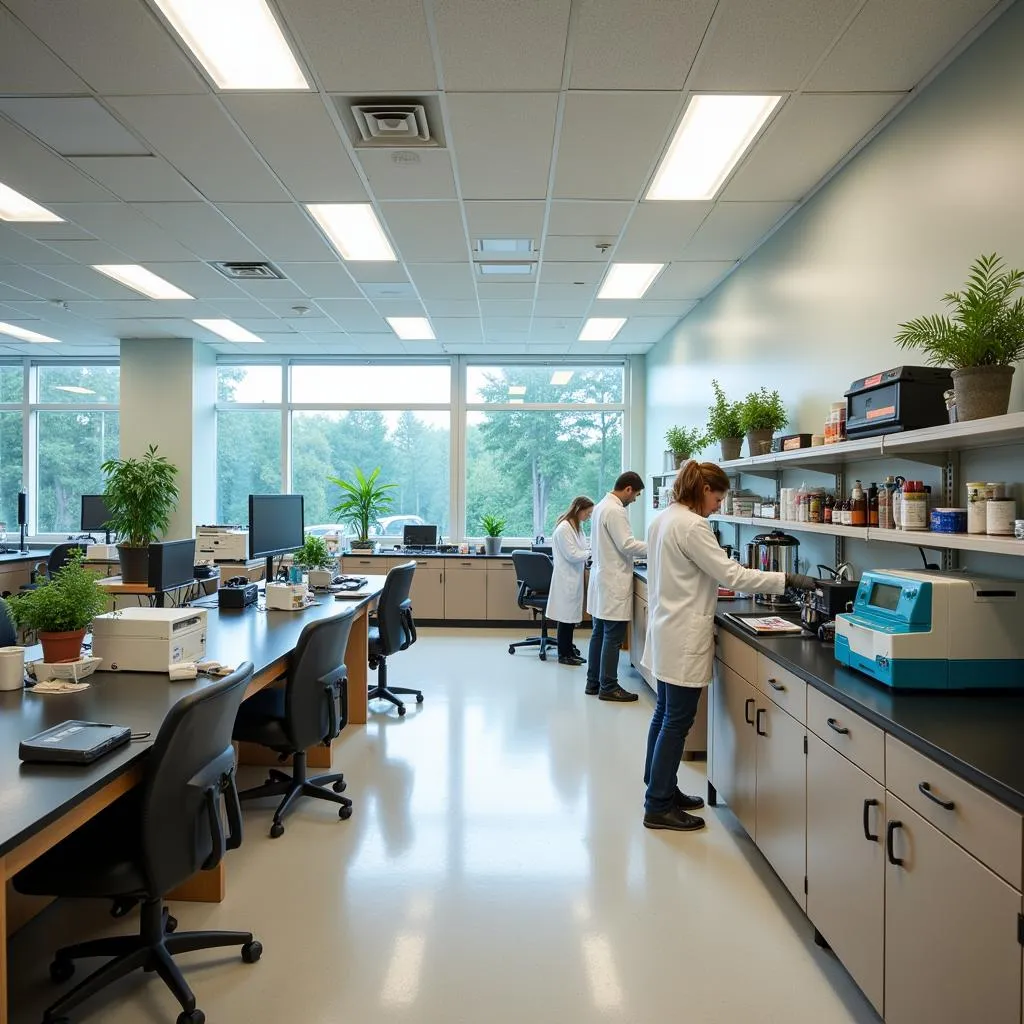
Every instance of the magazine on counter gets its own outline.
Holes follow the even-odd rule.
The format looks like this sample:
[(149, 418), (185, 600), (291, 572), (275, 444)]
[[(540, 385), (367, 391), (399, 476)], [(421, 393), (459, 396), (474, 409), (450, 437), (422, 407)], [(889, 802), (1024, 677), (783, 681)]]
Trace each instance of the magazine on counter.
[(756, 617), (744, 617), (742, 621), (743, 626), (758, 634), (799, 634), (803, 631), (799, 623), (794, 623), (779, 616), (760, 616)]

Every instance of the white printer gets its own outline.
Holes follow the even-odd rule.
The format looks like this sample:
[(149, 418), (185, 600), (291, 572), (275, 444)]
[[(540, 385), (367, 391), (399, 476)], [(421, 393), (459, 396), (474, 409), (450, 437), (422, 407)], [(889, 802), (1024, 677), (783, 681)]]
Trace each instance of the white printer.
[(238, 526), (218, 525), (204, 525), (196, 527), (196, 559), (217, 562), (245, 562), (248, 558), (248, 530)]
[(92, 655), (102, 659), (99, 669), (111, 671), (137, 671), (167, 673), (170, 665), (182, 662), (197, 662), (205, 659), (207, 623), (206, 610), (199, 608), (157, 608), (142, 607), (125, 609), (96, 616), (92, 624), (93, 642)]

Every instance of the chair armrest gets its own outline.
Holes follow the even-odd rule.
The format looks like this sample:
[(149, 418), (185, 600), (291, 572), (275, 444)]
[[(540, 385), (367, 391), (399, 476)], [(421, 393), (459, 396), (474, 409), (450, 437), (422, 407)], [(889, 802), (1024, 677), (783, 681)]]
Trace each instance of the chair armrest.
[(406, 602), (401, 609), (401, 616), (403, 631), (406, 638), (400, 649), (405, 650), (417, 641), (417, 632), (412, 609), (411, 602)]
[[(320, 679), (328, 699), (328, 733), (322, 744), (329, 747), (331, 741), (336, 737), (347, 723), (348, 715), (347, 680), (347, 667), (343, 664)], [(339, 702), (340, 704), (340, 719), (339, 716)]]
[[(218, 757), (209, 763), (189, 781), (188, 788), (201, 793), (210, 832), (212, 849), (202, 865), (202, 870), (210, 870), (219, 864), (227, 849), (233, 849), (240, 845), (242, 836), (241, 815), (237, 791), (234, 785), (234, 747), (228, 746)], [(225, 835), (221, 814), (220, 804), (222, 794), (226, 796), (227, 810), (231, 834)]]
[(229, 830), (226, 842), (226, 850), (236, 850), (241, 844), (243, 836), (243, 821), (239, 793), (237, 787), (234, 768), (224, 780), (223, 787), (224, 800)]

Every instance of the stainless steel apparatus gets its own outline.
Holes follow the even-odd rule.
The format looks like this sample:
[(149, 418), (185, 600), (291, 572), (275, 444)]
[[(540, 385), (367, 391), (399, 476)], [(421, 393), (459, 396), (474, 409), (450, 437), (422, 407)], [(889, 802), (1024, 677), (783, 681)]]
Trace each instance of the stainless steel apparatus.
[[(798, 573), (798, 563), (799, 541), (794, 537), (779, 530), (774, 530), (769, 533), (756, 535), (748, 547), (748, 558), (752, 555), (753, 563), (750, 567), (764, 571), (788, 573)], [(793, 609), (798, 606), (785, 595), (775, 595), (757, 594), (754, 599), (757, 603), (767, 605), (775, 609)]]

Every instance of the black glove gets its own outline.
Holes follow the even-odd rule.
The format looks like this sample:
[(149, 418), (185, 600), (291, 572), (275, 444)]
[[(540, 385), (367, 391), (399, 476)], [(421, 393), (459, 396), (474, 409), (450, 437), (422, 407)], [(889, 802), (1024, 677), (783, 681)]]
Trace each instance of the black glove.
[(817, 580), (809, 576), (797, 573), (786, 573), (786, 584), (787, 588), (802, 590), (814, 590), (817, 586)]

